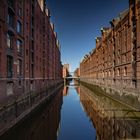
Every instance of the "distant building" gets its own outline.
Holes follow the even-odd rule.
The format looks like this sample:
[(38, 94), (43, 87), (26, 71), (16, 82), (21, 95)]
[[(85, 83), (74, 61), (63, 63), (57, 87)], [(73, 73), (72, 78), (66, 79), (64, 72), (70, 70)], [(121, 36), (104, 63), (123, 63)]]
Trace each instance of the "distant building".
[(102, 28), (101, 31), (101, 37), (97, 37), (96, 40), (96, 48), (91, 51), (87, 56), (86, 54), (80, 65), (80, 77), (81, 77), (83, 81), (100, 85), (107, 87), (111, 87), (113, 89), (117, 89), (120, 91), (129, 91), (138, 93), (139, 90), (140, 92), (140, 0), (129, 0), (129, 8), (123, 12), (116, 18), (113, 19), (110, 23), (111, 23), (111, 27), (107, 28)]
[(1, 0), (0, 7), (0, 100), (10, 96), (11, 95), (20, 95), (23, 93), (27, 93), (31, 91), (40, 91), (47, 86), (51, 86), (55, 83), (60, 82), (62, 77), (62, 72), (61, 55), (59, 42), (57, 38), (57, 35), (54, 30), (54, 25), (50, 21), (50, 11), (46, 8), (46, 4), (45, 0), (30, 0), (26, 1), (18, 0)]
[(63, 78), (67, 77), (69, 74), (69, 64), (64, 64), (63, 67)]
[(74, 76), (76, 77), (80, 77), (80, 68), (77, 68), (74, 72)]

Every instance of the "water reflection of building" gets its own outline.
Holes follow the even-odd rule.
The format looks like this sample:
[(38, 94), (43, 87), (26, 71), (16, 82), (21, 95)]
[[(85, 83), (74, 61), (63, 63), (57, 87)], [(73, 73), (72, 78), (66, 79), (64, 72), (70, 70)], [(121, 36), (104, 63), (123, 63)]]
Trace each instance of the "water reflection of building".
[(80, 77), (80, 69), (78, 67), (74, 72), (74, 76), (79, 77)]
[(130, 109), (115, 101), (104, 96), (99, 95), (92, 92), (88, 89), (84, 87), (81, 87), (80, 95), (80, 99), (85, 111), (87, 113), (96, 129), (97, 133), (97, 136), (99, 140), (119, 140), (125, 138), (140, 138), (140, 122), (139, 117), (140, 119), (140, 113), (133, 111)]
[(22, 122), (17, 126), (15, 127), (6, 134), (4, 136), (0, 137), (0, 140), (7, 140), (11, 139), (16, 140), (57, 140), (57, 133), (59, 128), (60, 116), (60, 112), (62, 104), (62, 89), (60, 92), (56, 94), (54, 98), (53, 98), (48, 102), (41, 106), (43, 107), (39, 108), (37, 112), (33, 113), (33, 115)]
[(67, 96), (68, 92), (68, 87), (66, 86), (64, 86), (63, 92), (63, 96)]
[(76, 86), (75, 88), (78, 94), (80, 94), (80, 86)]

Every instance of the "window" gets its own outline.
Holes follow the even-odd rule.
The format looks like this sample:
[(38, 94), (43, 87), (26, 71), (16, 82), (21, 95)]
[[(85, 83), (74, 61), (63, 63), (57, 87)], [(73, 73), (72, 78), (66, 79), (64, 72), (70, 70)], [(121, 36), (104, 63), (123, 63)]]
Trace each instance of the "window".
[(111, 61), (111, 56), (109, 54), (109, 61)]
[(8, 82), (7, 85), (6, 90), (7, 88), (7, 94), (8, 96), (13, 94), (13, 82)]
[(118, 57), (118, 64), (120, 64), (120, 57)]
[[(3, 42), (2, 37), (2, 29), (0, 25), (0, 34), (1, 42)], [(2, 43), (0, 43), (0, 49), (2, 47)]]
[(127, 76), (127, 67), (125, 67), (124, 70), (124, 76)]
[(7, 76), (8, 78), (12, 78), (13, 74), (13, 58), (11, 56), (7, 56)]
[(13, 14), (8, 11), (7, 22), (9, 26), (14, 27), (14, 18)]
[(19, 88), (21, 88), (22, 84), (21, 80), (19, 80)]
[(26, 56), (28, 56), (28, 50), (26, 48)]
[(127, 58), (125, 53), (124, 58), (124, 62), (126, 63), (127, 62)]
[(26, 8), (27, 13), (27, 17), (28, 15), (29, 10), (27, 9)]
[(118, 68), (118, 76), (120, 76), (120, 68)]
[(102, 78), (104, 78), (104, 72), (102, 72)]
[(34, 53), (32, 51), (31, 56), (32, 61), (34, 61)]
[(118, 56), (120, 56), (121, 52), (120, 48), (119, 50), (118, 48)]
[(26, 81), (26, 87), (28, 87), (28, 81)]
[(31, 75), (33, 79), (34, 76), (34, 65), (32, 63), (31, 68)]
[(32, 29), (32, 38), (34, 38), (34, 29)]
[(21, 18), (22, 14), (22, 9), (20, 7), (18, 10), (18, 14)]
[(26, 42), (28, 42), (28, 34), (26, 37)]
[(12, 47), (12, 34), (11, 36), (8, 32), (7, 35), (7, 47), (11, 49)]
[(108, 72), (106, 70), (106, 75), (105, 73), (106, 77), (108, 76)]
[(113, 78), (115, 75), (115, 70), (113, 70)]
[(20, 35), (22, 32), (22, 25), (18, 20), (17, 25), (17, 31)]
[(33, 40), (31, 46), (32, 44), (32, 50), (34, 50), (34, 43)]
[(17, 75), (20, 76), (22, 75), (22, 62), (19, 58), (17, 61)]
[(34, 18), (32, 16), (32, 22), (31, 23), (33, 28), (34, 24)]
[(22, 6), (23, 2), (23, 0), (19, 0), (20, 5)]
[(125, 28), (125, 38), (124, 43), (125, 49), (124, 47), (126, 53), (127, 50), (127, 36), (128, 32), (127, 34), (127, 28)]
[(0, 77), (1, 75), (2, 70), (1, 72), (2, 69), (2, 64), (1, 55), (1, 51), (0, 53)]
[(26, 22), (26, 29), (28, 29), (28, 22)]
[(8, 0), (8, 5), (13, 8), (14, 6), (14, 0)]
[(109, 69), (109, 78), (111, 75), (111, 71)]
[(17, 42), (17, 52), (22, 53), (22, 41), (18, 39)]
[(28, 63), (26, 63), (26, 71), (28, 71)]

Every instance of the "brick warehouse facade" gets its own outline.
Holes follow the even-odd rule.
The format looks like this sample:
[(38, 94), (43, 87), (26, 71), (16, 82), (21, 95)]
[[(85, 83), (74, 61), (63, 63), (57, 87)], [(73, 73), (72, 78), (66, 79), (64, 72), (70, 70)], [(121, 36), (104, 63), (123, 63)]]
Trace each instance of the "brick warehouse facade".
[(74, 72), (74, 76), (76, 77), (80, 77), (80, 69), (78, 67)]
[(80, 74), (81, 80), (90, 83), (97, 85), (99, 85), (102, 87), (110, 87), (111, 89), (115, 89), (120, 92), (129, 91), (126, 93), (130, 92), (135, 95), (140, 97), (140, 94), (134, 94), (136, 93), (140, 93), (140, 0), (129, 0), (129, 8), (123, 12), (118, 17), (114, 19), (110, 22), (111, 26), (112, 27), (106, 28), (102, 28), (101, 31), (101, 37), (97, 37), (96, 40), (96, 48), (92, 50), (89, 54), (86, 55), (80, 64)]
[(69, 64), (64, 64), (63, 67), (63, 78), (67, 77), (68, 75), (69, 77)]
[(31, 91), (40, 91), (44, 88), (58, 83), (62, 81), (62, 67), (61, 60), (60, 45), (58, 40), (57, 35), (54, 30), (54, 26), (50, 20), (50, 12), (47, 8), (45, 0), (0, 0), (0, 100), (3, 100), (12, 95), (21, 95), (21, 93), (27, 93)]

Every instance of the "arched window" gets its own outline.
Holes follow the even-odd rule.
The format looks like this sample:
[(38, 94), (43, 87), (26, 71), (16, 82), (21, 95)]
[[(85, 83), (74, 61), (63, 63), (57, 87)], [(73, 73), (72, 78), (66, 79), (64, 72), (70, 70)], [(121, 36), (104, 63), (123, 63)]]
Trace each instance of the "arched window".
[(120, 76), (120, 68), (118, 68), (117, 73), (118, 76)]
[(124, 76), (127, 76), (127, 67), (125, 67), (124, 70)]
[(109, 78), (111, 75), (111, 70), (109, 70)]
[(12, 49), (12, 35), (9, 33), (7, 33), (7, 47), (11, 49)]

